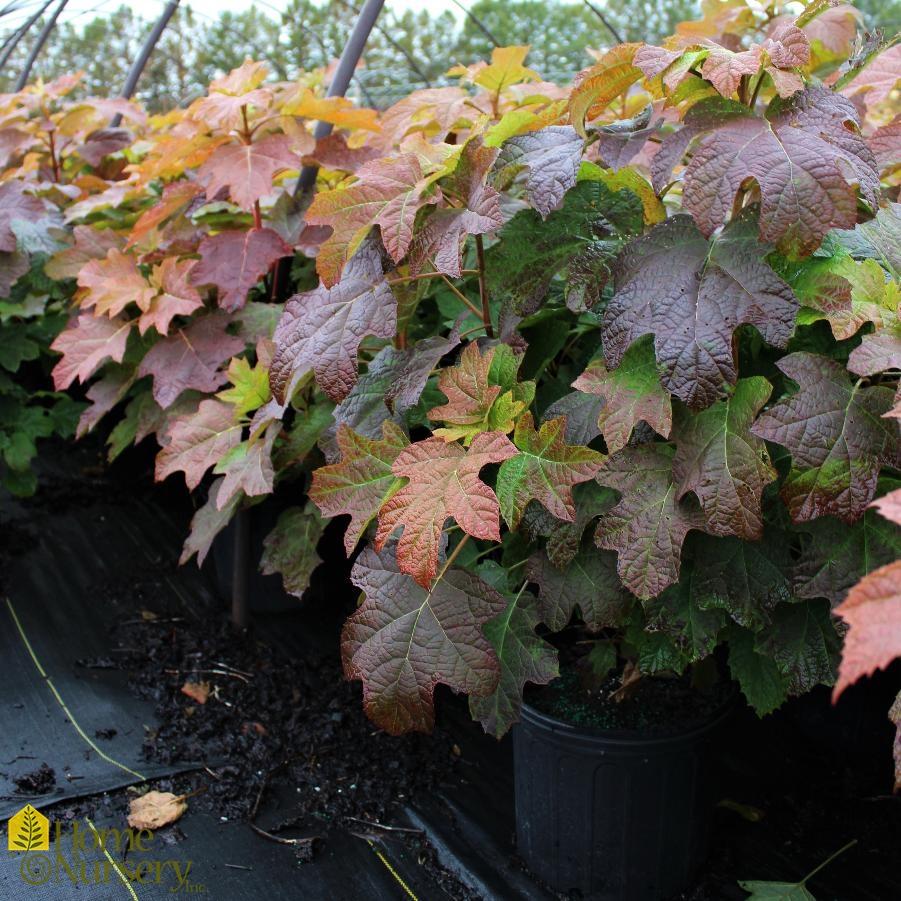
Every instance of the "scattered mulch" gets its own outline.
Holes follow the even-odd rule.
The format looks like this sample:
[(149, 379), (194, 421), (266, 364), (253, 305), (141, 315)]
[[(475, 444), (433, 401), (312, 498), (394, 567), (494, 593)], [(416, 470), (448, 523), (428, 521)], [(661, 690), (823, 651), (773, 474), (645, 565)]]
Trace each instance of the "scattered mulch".
[(56, 787), (56, 773), (45, 761), (35, 770), (13, 779), (17, 787), (17, 791), (29, 795), (38, 795), (50, 793)]

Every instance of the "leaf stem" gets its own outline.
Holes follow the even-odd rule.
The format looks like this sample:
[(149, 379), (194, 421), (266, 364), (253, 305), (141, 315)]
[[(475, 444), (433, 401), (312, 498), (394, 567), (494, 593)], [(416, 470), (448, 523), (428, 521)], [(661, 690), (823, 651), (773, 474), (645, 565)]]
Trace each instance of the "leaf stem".
[(480, 297), (482, 309), (481, 314), (486, 330), (486, 334), (488, 338), (493, 338), (494, 334), (491, 319), (485, 268), (484, 249), (482, 236), (477, 234), (475, 238), (478, 268), (478, 278)]
[(811, 878), (839, 856), (858, 843), (858, 839), (853, 839), (831, 855), (801, 880), (800, 884), (805, 885)]
[(469, 309), (477, 316), (481, 319), (483, 316), (482, 311), (469, 300), (443, 273), (441, 277), (446, 284)]
[(441, 581), (447, 571), (452, 565), (464, 546), (466, 545), (470, 538), (470, 534), (464, 534), (463, 538), (460, 541), (447, 559), (444, 565), (438, 575), (432, 587), (436, 584)]

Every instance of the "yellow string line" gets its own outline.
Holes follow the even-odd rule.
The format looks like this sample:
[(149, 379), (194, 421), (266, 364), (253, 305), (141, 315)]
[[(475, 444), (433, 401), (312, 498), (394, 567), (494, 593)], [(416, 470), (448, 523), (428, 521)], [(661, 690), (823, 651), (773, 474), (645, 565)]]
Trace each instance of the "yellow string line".
[(367, 842), (379, 859), (395, 880), (404, 890), (409, 897), (414, 901), (418, 901), (417, 897), (388, 860), (376, 847), (372, 840), (367, 839)]
[(96, 744), (84, 731), (63, 700), (52, 681), (43, 668), (29, 640), (10, 600), (6, 597), (6, 604), (22, 641), (40, 675), (44, 678), (49, 688), (72, 725), (79, 735), (100, 758), (135, 777), (140, 781), (146, 781), (147, 777), (141, 773), (131, 769), (105, 753)]
[(104, 854), (108, 860), (116, 870), (122, 880), (123, 884), (126, 888), (134, 901), (139, 901), (138, 897), (132, 885), (130, 880), (127, 879), (117, 863), (112, 857), (102, 840), (96, 828), (90, 818), (85, 815), (85, 820), (99, 841)]

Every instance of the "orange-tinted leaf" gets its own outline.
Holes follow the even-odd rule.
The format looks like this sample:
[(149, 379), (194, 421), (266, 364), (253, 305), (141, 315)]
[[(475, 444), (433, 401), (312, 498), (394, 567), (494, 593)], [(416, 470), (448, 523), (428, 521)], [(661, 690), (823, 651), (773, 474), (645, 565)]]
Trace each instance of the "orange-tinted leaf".
[(760, 47), (756, 45), (749, 50), (736, 53), (721, 47), (712, 47), (701, 69), (703, 77), (712, 83), (719, 93), (725, 97), (731, 97), (737, 90), (743, 76), (754, 75), (759, 71), (761, 59)]
[(846, 688), (862, 677), (889, 666), (892, 661), (901, 655), (901, 561), (896, 561), (869, 574), (850, 591), (845, 601), (836, 608), (835, 612), (850, 627), (845, 637), (838, 677), (832, 697), (836, 700)]
[(340, 128), (353, 129), (361, 129), (376, 132), (381, 130), (378, 118), (378, 114), (375, 110), (357, 107), (353, 102), (344, 97), (317, 97), (308, 87), (298, 86), (294, 95), (287, 98), (281, 106), (281, 114), (302, 117), (311, 120), (328, 122)]
[(190, 181), (178, 181), (165, 186), (160, 201), (143, 213), (131, 228), (126, 248), (130, 248), (145, 241), (154, 232), (168, 219), (185, 209), (197, 195), (203, 193), (199, 185)]
[(203, 302), (198, 292), (190, 283), (191, 274), (197, 262), (193, 260), (179, 260), (174, 257), (166, 257), (151, 273), (150, 284), (159, 290), (139, 319), (139, 331), (143, 334), (152, 326), (162, 335), (167, 335), (172, 318), (176, 316), (187, 316), (203, 306)]
[(187, 804), (184, 799), (169, 792), (150, 791), (138, 798), (133, 799), (129, 804), (129, 812), (127, 818), (128, 824), (132, 829), (141, 830), (145, 829), (156, 830), (175, 822), (183, 815), (187, 808)]
[(106, 315), (112, 318), (117, 316), (131, 303), (135, 303), (143, 312), (148, 309), (155, 292), (138, 269), (136, 258), (113, 247), (102, 260), (90, 260), (78, 273), (78, 285), (82, 289), (80, 305), (84, 309), (94, 309), (95, 315)]
[(637, 44), (620, 44), (604, 54), (596, 64), (580, 72), (575, 81), (569, 101), (573, 127), (583, 138), (587, 136), (585, 125), (587, 121), (597, 117), (608, 107), (611, 102), (622, 94), (635, 82), (642, 77), (642, 70), (632, 63), (636, 52), (641, 45)]
[(496, 495), (479, 477), (480, 469), (490, 463), (498, 463), (517, 454), (516, 448), (502, 432), (477, 434), (467, 452), (460, 445), (432, 437), (411, 445), (400, 453), (392, 467), (394, 475), (410, 480), (382, 506), (375, 543), (381, 548), (396, 528), (404, 529), (397, 544), (397, 559), (401, 571), (414, 577), (421, 586), (428, 587), (436, 576), (441, 538), (446, 520), (451, 517), (467, 533), (477, 538), (499, 541), (499, 507)]
[(201, 705), (205, 704), (209, 698), (212, 688), (211, 684), (207, 682), (186, 681), (180, 689), (181, 693), (193, 700), (197, 703)]
[(339, 281), (344, 266), (355, 253), (373, 227), (379, 224), (383, 243), (394, 261), (399, 262), (408, 251), (413, 237), (413, 224), (418, 210), (424, 205), (436, 202), (437, 195), (426, 196), (428, 181), (424, 178), (419, 157), (413, 153), (405, 153), (396, 157), (368, 163), (360, 168), (357, 181), (349, 186), (317, 193), (306, 215), (306, 223), (332, 226), (334, 232), (323, 244), (317, 259), (317, 270), (327, 288)]
[(74, 245), (55, 254), (45, 263), (45, 272), (50, 279), (59, 280), (77, 277), (82, 268), (91, 260), (103, 260), (111, 249), (122, 249), (123, 237), (111, 229), (102, 229), (81, 225), (73, 228)]
[(901, 43), (896, 43), (881, 53), (860, 72), (843, 90), (848, 95), (863, 94), (868, 107), (874, 106), (887, 100), (901, 78)]
[(898, 489), (872, 502), (871, 506), (876, 507), (882, 516), (901, 526), (901, 489)]
[(212, 90), (208, 96), (199, 100), (191, 106), (190, 114), (204, 122), (212, 128), (227, 131), (242, 129), (245, 123), (245, 116), (259, 115), (269, 109), (272, 103), (272, 92), (266, 89), (257, 89), (236, 95), (232, 95)]

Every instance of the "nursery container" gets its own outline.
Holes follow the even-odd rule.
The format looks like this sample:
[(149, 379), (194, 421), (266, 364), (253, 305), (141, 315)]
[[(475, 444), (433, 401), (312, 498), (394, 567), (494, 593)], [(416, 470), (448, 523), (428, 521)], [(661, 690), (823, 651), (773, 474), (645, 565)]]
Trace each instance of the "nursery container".
[(518, 852), (532, 871), (559, 892), (577, 891), (593, 901), (664, 901), (686, 887), (705, 857), (716, 783), (712, 765), (716, 734), (732, 708), (729, 704), (695, 729), (661, 737), (642, 737), (640, 733), (591, 731), (570, 725), (524, 704), (521, 722), (514, 728), (515, 792)]

